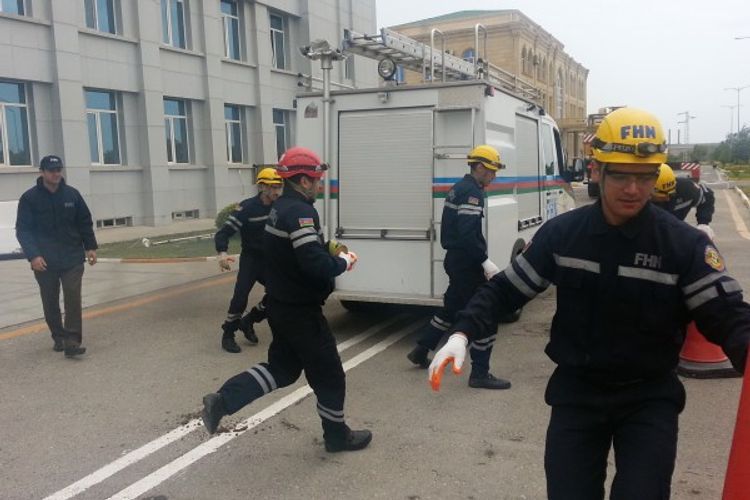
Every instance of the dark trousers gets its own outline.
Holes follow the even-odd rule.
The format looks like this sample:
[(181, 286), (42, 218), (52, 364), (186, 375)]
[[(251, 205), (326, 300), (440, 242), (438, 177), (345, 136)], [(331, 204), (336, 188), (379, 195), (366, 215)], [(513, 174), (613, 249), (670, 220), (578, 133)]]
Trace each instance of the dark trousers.
[[(65, 270), (48, 270), (41, 272), (33, 272), (39, 285), (45, 320), (51, 333), (53, 340), (63, 342), (64, 346), (79, 346), (82, 341), (82, 278), (84, 270), (84, 263)], [(62, 285), (65, 314), (63, 322), (60, 306), (60, 289)]]
[(268, 350), (268, 362), (254, 365), (248, 370), (229, 379), (220, 389), (226, 410), (231, 414), (273, 390), (290, 385), (298, 379), (303, 371), (317, 398), (317, 409), (326, 439), (340, 439), (345, 436), (346, 428), (344, 414), (345, 386), (345, 375), (337, 349), (335, 339), (322, 312), (321, 307), (316, 305), (308, 306), (285, 304), (267, 297), (268, 320), (272, 333), (272, 340)]
[[(456, 252), (448, 251), (444, 263), (444, 268), (449, 278), (449, 285), (444, 295), (444, 307), (434, 315), (429, 324), (425, 326), (420, 335), (417, 344), (431, 350), (435, 350), (441, 339), (451, 328), (456, 318), (457, 313), (464, 309), (476, 291), (486, 280), (481, 265), (470, 263), (465, 255)], [(470, 352), (472, 363), (472, 376), (485, 376), (489, 371), (489, 363), (496, 336), (493, 336), (471, 343)]]
[[(247, 253), (241, 253), (239, 263), (239, 268), (232, 297), (224, 325), (225, 331), (230, 329), (232, 333), (239, 327), (241, 317), (247, 307), (249, 295), (255, 283), (258, 282), (264, 285), (263, 274), (263, 262), (261, 257)], [(254, 307), (248, 315), (248, 318), (251, 323), (259, 322), (266, 318), (265, 305), (265, 296), (258, 305)]]
[(608, 455), (610, 447), (614, 448), (616, 472), (610, 495), (610, 500), (666, 500), (670, 498), (671, 479), (675, 463), (679, 414), (685, 406), (685, 391), (677, 376), (671, 373), (660, 378), (627, 384), (606, 386), (564, 373), (558, 368), (548, 383), (546, 398), (552, 407), (546, 442), (545, 467), (549, 500), (603, 500)]

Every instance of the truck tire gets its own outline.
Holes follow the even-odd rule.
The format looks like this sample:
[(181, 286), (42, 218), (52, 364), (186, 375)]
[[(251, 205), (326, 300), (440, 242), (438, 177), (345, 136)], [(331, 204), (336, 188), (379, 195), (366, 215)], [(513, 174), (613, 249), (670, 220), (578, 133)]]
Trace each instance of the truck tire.
[[(507, 324), (516, 322), (520, 319), (522, 312), (522, 308), (520, 308), (515, 311), (511, 313), (505, 315), (499, 318), (499, 323)], [(511, 256), (511, 260), (522, 252), (526, 244), (523, 240), (519, 239), (515, 243), (512, 250)]]
[(588, 196), (591, 198), (597, 198), (599, 195), (599, 187), (598, 183), (589, 182), (587, 186)]

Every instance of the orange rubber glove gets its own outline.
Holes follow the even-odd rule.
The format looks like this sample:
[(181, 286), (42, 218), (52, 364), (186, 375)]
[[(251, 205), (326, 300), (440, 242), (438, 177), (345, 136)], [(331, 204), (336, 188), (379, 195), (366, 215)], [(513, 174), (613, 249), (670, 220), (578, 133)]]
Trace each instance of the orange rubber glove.
[(461, 374), (463, 364), (465, 359), (468, 342), (466, 335), (461, 332), (456, 332), (450, 336), (447, 342), (441, 349), (437, 351), (429, 367), (429, 379), (431, 386), (434, 391), (439, 391), (443, 373), (448, 364), (452, 362), (453, 364), (452, 370), (454, 374)]

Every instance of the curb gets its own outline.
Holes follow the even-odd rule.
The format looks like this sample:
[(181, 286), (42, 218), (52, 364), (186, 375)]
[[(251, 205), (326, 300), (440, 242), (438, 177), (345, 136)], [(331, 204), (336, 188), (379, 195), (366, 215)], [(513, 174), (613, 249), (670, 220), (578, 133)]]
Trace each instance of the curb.
[[(205, 257), (185, 257), (163, 258), (97, 258), (97, 263), (109, 263), (132, 264), (154, 264), (177, 263), (200, 262), (217, 261), (219, 256), (207, 256)], [(238, 254), (228, 256), (236, 259), (240, 258)]]
[(739, 187), (735, 186), (734, 188), (739, 194), (742, 199), (743, 202), (748, 209), (750, 209), (750, 200), (747, 196)]

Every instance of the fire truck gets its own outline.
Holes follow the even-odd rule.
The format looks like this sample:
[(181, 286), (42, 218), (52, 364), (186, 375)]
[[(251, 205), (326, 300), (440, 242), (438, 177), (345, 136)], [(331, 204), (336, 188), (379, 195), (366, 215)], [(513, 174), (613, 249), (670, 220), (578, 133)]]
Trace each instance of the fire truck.
[[(323, 198), (317, 201), (326, 238), (340, 241), (359, 256), (356, 271), (337, 277), (335, 296), (349, 309), (361, 308), (365, 303), (392, 303), (440, 306), (448, 281), (442, 265), (445, 253), (440, 244), (440, 226), (444, 199), (451, 186), (469, 172), (466, 155), (475, 145), (488, 144), (497, 148), (506, 167), (499, 171), (496, 179), (486, 190), (486, 210), (483, 222), (489, 257), (502, 268), (522, 250), (543, 222), (574, 206), (571, 188), (562, 178), (564, 161), (560, 133), (554, 120), (540, 107), (538, 91), (482, 60), (466, 61), (434, 48), (434, 32), (430, 45), (409, 38), (385, 28), (376, 36), (346, 31), (342, 53), (379, 59), (379, 72), (386, 81), (381, 87), (336, 90), (306, 91), (297, 96), (297, 143), (321, 152), (330, 165)], [(422, 84), (398, 84), (392, 78), (401, 67), (423, 73)], [(478, 24), (475, 30), (475, 54), (482, 55), (479, 39), (483, 28)]]

